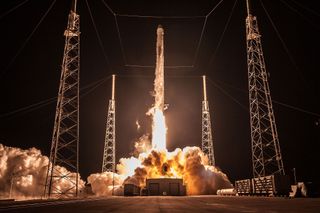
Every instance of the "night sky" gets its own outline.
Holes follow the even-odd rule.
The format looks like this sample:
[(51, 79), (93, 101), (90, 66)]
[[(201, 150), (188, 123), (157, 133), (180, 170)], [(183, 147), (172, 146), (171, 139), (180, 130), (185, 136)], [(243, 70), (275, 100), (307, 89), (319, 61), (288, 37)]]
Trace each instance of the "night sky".
[[(111, 80), (106, 78), (112, 74), (118, 75), (116, 82), (116, 158), (129, 157), (133, 149), (133, 142), (142, 135), (151, 131), (151, 120), (145, 114), (153, 102), (152, 96), (155, 58), (156, 25), (161, 24), (165, 31), (165, 101), (169, 106), (165, 113), (168, 127), (167, 146), (169, 150), (191, 146), (201, 146), (201, 128), (202, 74), (208, 75), (208, 95), (212, 121), (216, 163), (229, 177), (231, 181), (252, 177), (246, 55), (245, 25), (246, 9), (244, 0), (225, 0), (208, 16), (200, 44), (200, 37), (206, 16), (220, 1), (216, 0), (186, 1), (110, 0), (104, 0), (117, 16), (114, 16), (101, 0), (88, 1), (103, 47), (100, 46), (85, 0), (78, 0), (78, 10), (81, 26), (81, 59), (80, 138), (80, 174), (85, 179), (90, 173), (100, 172), (101, 168), (108, 100), (111, 96)], [(41, 150), (44, 155), (49, 155), (56, 103), (54, 98), (58, 92), (64, 44), (63, 33), (67, 24), (67, 16), (71, 7), (71, 1), (58, 0), (36, 29), (35, 28), (53, 1), (45, 0), (1, 0), (0, 5), (1, 46), (0, 75), (0, 143), (25, 149), (35, 147)], [(287, 174), (292, 175), (292, 168), (296, 168), (298, 181), (319, 181), (320, 105), (319, 55), (320, 43), (320, 11), (315, 2), (292, 0), (276, 0), (266, 1), (252, 0), (252, 13), (257, 16), (260, 30), (271, 92), (285, 170)], [(137, 131), (135, 123), (138, 119), (142, 130)], [(153, 17), (129, 17), (123, 15), (137, 15)], [(273, 22), (273, 25), (262, 7), (264, 6)], [(226, 28), (233, 6), (234, 10)], [(21, 3), (17, 9), (9, 11)], [(119, 33), (116, 26), (117, 21)]]

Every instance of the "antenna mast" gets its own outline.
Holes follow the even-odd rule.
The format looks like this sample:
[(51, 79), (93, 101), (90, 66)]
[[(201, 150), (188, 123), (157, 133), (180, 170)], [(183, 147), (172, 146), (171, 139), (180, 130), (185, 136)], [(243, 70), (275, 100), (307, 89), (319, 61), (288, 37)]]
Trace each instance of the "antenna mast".
[(248, 76), (250, 115), (251, 137), (252, 154), (253, 174), (254, 177), (261, 177), (266, 175), (277, 174), (285, 175), (279, 141), (272, 104), (271, 96), (263, 53), (261, 41), (261, 34), (259, 33), (257, 17), (251, 15), (249, 0), (246, 0), (247, 11), (248, 15), (246, 19), (246, 29), (247, 51)]
[[(45, 189), (44, 191), (45, 197), (77, 197), (79, 189), (79, 121), (79, 101), (80, 55), (80, 17), (76, 12), (77, 0), (74, 0), (68, 18), (68, 23), (67, 28), (64, 33), (65, 39), (64, 55), (63, 58), (59, 89), (57, 101), (56, 110), (49, 162), (46, 178)], [(61, 167), (65, 167), (69, 172), (61, 170)], [(65, 187), (60, 188), (62, 181), (64, 186)]]

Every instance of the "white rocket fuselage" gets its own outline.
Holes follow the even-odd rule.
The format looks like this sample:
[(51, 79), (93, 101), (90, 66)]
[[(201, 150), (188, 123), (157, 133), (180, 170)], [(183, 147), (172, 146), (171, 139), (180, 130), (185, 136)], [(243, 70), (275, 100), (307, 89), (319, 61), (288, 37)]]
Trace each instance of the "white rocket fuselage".
[(157, 33), (156, 52), (156, 59), (155, 80), (154, 84), (155, 90), (155, 108), (159, 109), (164, 112), (164, 30), (160, 24), (157, 29)]

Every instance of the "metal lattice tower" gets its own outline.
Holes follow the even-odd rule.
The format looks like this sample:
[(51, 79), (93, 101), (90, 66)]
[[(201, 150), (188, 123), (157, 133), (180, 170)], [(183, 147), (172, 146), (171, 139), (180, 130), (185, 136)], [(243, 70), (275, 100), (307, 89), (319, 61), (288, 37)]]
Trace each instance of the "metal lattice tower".
[(246, 0), (248, 15), (246, 19), (247, 60), (248, 66), (249, 99), (250, 111), (251, 139), (252, 152), (253, 174), (254, 177), (259, 177), (278, 173), (283, 175), (285, 174), (283, 164), (280, 148), (278, 135), (276, 126), (268, 80), (261, 42), (261, 36), (259, 32), (257, 20), (256, 16), (251, 15), (250, 10), (249, 0)]
[(115, 130), (115, 75), (112, 75), (112, 97), (110, 101), (109, 99), (109, 104), (107, 117), (106, 130), (105, 139), (104, 150), (102, 168), (102, 172), (107, 172), (105, 171), (111, 172), (115, 172), (115, 137), (116, 139)]
[[(50, 155), (49, 164), (46, 178), (45, 189), (45, 197), (74, 197), (78, 196), (79, 167), (79, 87), (80, 57), (80, 21), (79, 16), (76, 12), (76, 7), (77, 1), (73, 0), (73, 6), (68, 17), (68, 23), (67, 28), (64, 33), (65, 39), (65, 44), (60, 81), (55, 118)], [(64, 182), (64, 188), (60, 188), (58, 184)], [(65, 167), (69, 172), (64, 171), (60, 167)]]
[(208, 156), (209, 164), (210, 165), (215, 166), (215, 162), (214, 151), (212, 133), (211, 124), (209, 108), (209, 103), (207, 99), (206, 84), (206, 76), (203, 76), (203, 85), (204, 99), (202, 102), (202, 151)]

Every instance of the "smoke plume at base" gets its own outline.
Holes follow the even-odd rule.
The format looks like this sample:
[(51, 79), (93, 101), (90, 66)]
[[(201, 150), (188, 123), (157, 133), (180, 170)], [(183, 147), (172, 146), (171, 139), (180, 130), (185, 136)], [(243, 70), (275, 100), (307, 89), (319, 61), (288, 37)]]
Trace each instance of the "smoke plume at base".
[(166, 151), (149, 150), (147, 153), (141, 153), (137, 158), (133, 157), (129, 158), (122, 158), (117, 166), (118, 170), (118, 174), (114, 174), (111, 172), (93, 174), (88, 177), (88, 182), (91, 184), (92, 190), (97, 196), (102, 195), (111, 195), (113, 186), (115, 186), (115, 191), (120, 191), (122, 184), (134, 184), (142, 188), (145, 187), (145, 181), (149, 178), (182, 178), (186, 186), (188, 195), (194, 195), (215, 194), (218, 189), (233, 187), (227, 176), (221, 171), (215, 167), (209, 166), (207, 156), (203, 153), (199, 147), (186, 147), (182, 149), (178, 148), (172, 152)]
[[(0, 198), (9, 198), (9, 197), (20, 200), (27, 199), (32, 199), (41, 198), (44, 193), (44, 188), (48, 165), (48, 157), (41, 154), (41, 151), (35, 148), (30, 148), (26, 150), (14, 147), (10, 147), (0, 144)], [(70, 188), (70, 182), (67, 182), (62, 179), (57, 181), (54, 186), (62, 190)], [(67, 169), (63, 167), (57, 166), (56, 169), (58, 171), (62, 174), (70, 173)], [(84, 187), (84, 181), (80, 179), (79, 175), (79, 191)]]
[(104, 172), (102, 173), (98, 173), (92, 174), (87, 178), (88, 182), (88, 184), (91, 184), (91, 188), (93, 193), (97, 196), (103, 196), (118, 195), (123, 194), (122, 191), (122, 187), (124, 179), (124, 177), (115, 173), (111, 172)]

